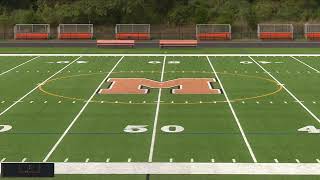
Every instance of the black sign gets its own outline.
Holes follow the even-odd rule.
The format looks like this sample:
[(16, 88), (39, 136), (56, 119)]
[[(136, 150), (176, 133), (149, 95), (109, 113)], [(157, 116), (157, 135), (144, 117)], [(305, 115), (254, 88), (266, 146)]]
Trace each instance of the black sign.
[(54, 164), (52, 163), (2, 163), (1, 166), (1, 176), (4, 177), (54, 177)]

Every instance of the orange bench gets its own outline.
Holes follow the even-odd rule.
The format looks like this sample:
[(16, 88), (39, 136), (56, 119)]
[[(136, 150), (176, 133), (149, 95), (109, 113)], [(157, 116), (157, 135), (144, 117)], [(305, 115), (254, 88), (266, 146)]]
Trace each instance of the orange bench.
[(133, 40), (97, 40), (97, 47), (107, 47), (109, 46), (114, 47), (134, 47), (135, 43), (135, 41)]
[(227, 32), (223, 32), (219, 33), (201, 33), (197, 35), (197, 39), (200, 40), (231, 40), (231, 33)]
[(93, 38), (93, 34), (91, 33), (60, 33), (58, 39), (91, 39)]
[(293, 40), (293, 33), (291, 32), (262, 32), (261, 31), (259, 39), (260, 38), (262, 40), (283, 40), (281, 39), (289, 40)]
[(116, 35), (116, 39), (119, 40), (149, 40), (150, 38), (150, 34), (148, 33), (117, 33)]
[(49, 39), (49, 33), (16, 33), (15, 35), (15, 39), (18, 40), (42, 40)]
[(197, 47), (198, 43), (198, 41), (196, 40), (160, 40), (159, 43), (160, 48), (165, 47)]

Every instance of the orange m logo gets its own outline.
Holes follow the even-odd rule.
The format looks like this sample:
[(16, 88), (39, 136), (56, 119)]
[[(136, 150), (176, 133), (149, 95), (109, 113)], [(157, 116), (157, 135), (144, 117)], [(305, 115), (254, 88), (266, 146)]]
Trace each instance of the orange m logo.
[(221, 89), (214, 89), (211, 84), (217, 81), (213, 78), (180, 78), (163, 82), (160, 82), (144, 78), (111, 78), (106, 81), (112, 84), (106, 89), (100, 89), (98, 93), (101, 94), (147, 94), (150, 90), (146, 88), (172, 88), (172, 93), (175, 94), (221, 94)]

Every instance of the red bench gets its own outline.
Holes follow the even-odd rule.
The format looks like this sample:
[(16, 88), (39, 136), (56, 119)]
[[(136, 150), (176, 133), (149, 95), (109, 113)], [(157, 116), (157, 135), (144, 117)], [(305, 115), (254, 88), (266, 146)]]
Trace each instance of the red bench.
[(133, 40), (97, 40), (97, 47), (107, 47), (109, 46), (114, 47), (134, 47), (135, 43), (135, 41)]
[(91, 39), (93, 38), (93, 34), (91, 33), (60, 33), (58, 38), (61, 39)]
[(261, 32), (259, 38), (262, 40), (293, 40), (293, 33), (291, 32)]
[(150, 34), (148, 33), (117, 33), (116, 35), (116, 39), (119, 40), (149, 40), (150, 38)]
[(200, 40), (231, 40), (231, 33), (227, 32), (223, 32), (219, 33), (201, 33), (197, 35), (197, 39)]
[(306, 33), (305, 36), (307, 40), (320, 40), (320, 31), (319, 33), (317, 32), (313, 33)]
[(16, 33), (15, 35), (15, 39), (18, 40), (42, 40), (49, 39), (49, 33)]
[(162, 49), (162, 47), (197, 47), (198, 43), (198, 41), (196, 40), (161, 40), (159, 41), (159, 45)]

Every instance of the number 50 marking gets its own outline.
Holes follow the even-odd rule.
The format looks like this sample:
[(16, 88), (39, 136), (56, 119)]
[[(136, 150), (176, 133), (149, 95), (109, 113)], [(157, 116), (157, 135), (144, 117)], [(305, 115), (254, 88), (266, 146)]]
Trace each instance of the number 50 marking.
[[(148, 131), (147, 126), (149, 125), (128, 125), (124, 128), (124, 132), (129, 133), (141, 133), (146, 132)], [(161, 128), (162, 131), (168, 133), (178, 133), (184, 131), (184, 128), (182, 126), (174, 125), (166, 125)]]

